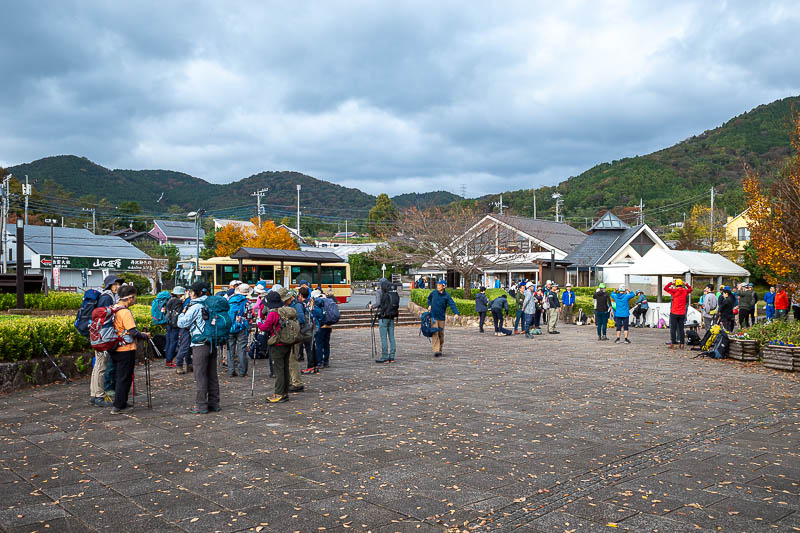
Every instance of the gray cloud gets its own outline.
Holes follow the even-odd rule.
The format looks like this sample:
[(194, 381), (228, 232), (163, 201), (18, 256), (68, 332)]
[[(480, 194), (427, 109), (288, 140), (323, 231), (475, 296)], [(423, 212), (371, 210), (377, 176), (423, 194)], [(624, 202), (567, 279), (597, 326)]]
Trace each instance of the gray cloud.
[(373, 193), (444, 189), (457, 192), (464, 183), (470, 195), (555, 183), (600, 162), (653, 151), (715, 126), (759, 104), (800, 92), (800, 63), (794, 60), (793, 34), (800, 18), (792, 2), (697, 4), (693, 2), (574, 4), (553, 8), (544, 3), (506, 2), (489, 7), (453, 2), (316, 2), (299, 5), (278, 3), (127, 2), (17, 2), (5, 7), (6, 29), (0, 36), (0, 60), (5, 82), (0, 98), (0, 161), (9, 165), (61, 153), (84, 155), (103, 165), (118, 168), (171, 168), (217, 182), (239, 179), (262, 170), (296, 170)]

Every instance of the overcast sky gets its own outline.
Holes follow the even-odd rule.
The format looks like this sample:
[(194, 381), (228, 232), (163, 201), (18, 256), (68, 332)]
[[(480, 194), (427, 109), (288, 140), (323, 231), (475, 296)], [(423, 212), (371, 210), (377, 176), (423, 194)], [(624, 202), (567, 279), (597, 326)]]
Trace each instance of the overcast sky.
[(231, 182), (264, 170), (293, 170), (376, 194), (444, 189), (459, 193), (463, 184), (469, 196), (556, 183), (601, 162), (654, 151), (715, 126), (762, 103), (800, 93), (800, 69), (796, 37), (800, 21), (798, 2), (603, 2), (489, 2), (333, 2), (103, 2), (54, 0), (49, 2), (8, 2), (3, 9), (3, 30), (0, 34), (0, 165), (10, 165), (58, 154), (78, 154), (110, 168), (179, 170), (214, 182)]

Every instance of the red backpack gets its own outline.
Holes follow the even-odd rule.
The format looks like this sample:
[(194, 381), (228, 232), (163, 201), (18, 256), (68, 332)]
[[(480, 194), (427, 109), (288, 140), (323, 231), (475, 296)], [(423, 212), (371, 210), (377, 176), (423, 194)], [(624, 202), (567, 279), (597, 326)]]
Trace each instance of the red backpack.
[(131, 337), (126, 338), (120, 335), (114, 326), (114, 320), (116, 313), (119, 309), (115, 307), (103, 307), (94, 309), (91, 316), (91, 321), (89, 325), (89, 338), (92, 348), (98, 351), (111, 351), (115, 350), (120, 346), (132, 342)]

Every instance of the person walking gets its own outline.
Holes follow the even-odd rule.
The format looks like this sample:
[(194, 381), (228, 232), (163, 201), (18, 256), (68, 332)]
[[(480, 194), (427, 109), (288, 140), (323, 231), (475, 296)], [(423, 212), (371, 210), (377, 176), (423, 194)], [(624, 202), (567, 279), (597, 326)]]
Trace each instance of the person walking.
[(595, 319), (597, 328), (598, 340), (608, 340), (607, 333), (608, 320), (610, 316), (611, 302), (610, 296), (606, 291), (606, 287), (605, 283), (600, 283), (597, 290), (593, 296), (595, 308)]
[(479, 318), (479, 332), (484, 334), (484, 328), (486, 316), (488, 309), (488, 299), (486, 295), (486, 287), (481, 286), (479, 292), (475, 297), (475, 310), (478, 314)]
[(181, 286), (176, 286), (171, 293), (170, 297), (165, 306), (166, 328), (165, 363), (167, 367), (176, 368), (175, 358), (177, 354), (180, 330), (177, 325), (177, 320), (183, 308), (183, 302), (182, 297), (185, 293), (185, 288)]
[(561, 303), (559, 297), (559, 287), (557, 283), (552, 283), (546, 296), (548, 304), (547, 316), (548, 334), (559, 334), (560, 332), (556, 328), (559, 316), (559, 310)]
[(227, 366), (229, 377), (237, 377), (237, 360), (238, 362), (238, 376), (246, 377), (248, 369), (248, 358), (246, 353), (250, 324), (248, 317), (248, 303), (247, 299), (251, 290), (248, 284), (241, 283), (235, 286), (235, 293), (228, 298), (229, 304), (229, 315), (232, 323), (227, 345)]
[(724, 286), (721, 291), (721, 295), (718, 299), (718, 313), (722, 327), (729, 333), (733, 332), (735, 328), (735, 316), (734, 312), (735, 306), (735, 298), (729, 286)]
[(432, 335), (432, 348), (434, 357), (441, 357), (445, 338), (444, 332), (447, 307), (449, 306), (453, 312), (455, 316), (461, 316), (454, 301), (450, 294), (445, 290), (446, 286), (446, 281), (439, 279), (436, 283), (436, 290), (430, 293), (427, 300), (428, 310), (431, 314), (433, 319), (433, 327), (441, 329)]
[(570, 283), (567, 283), (565, 290), (562, 295), (561, 301), (562, 305), (562, 313), (563, 319), (566, 324), (574, 324), (573, 310), (576, 300), (576, 296)]
[(504, 320), (503, 315), (505, 311), (506, 316), (510, 316), (510, 307), (507, 300), (506, 294), (502, 293), (490, 302), (490, 307), (492, 315), (495, 333), (494, 331), (494, 336), (501, 336), (505, 335), (504, 330)]
[(536, 292), (536, 287), (532, 282), (528, 282), (526, 285), (525, 295), (522, 306), (523, 314), (523, 328), (527, 339), (528, 338), (533, 338), (530, 332), (530, 329), (533, 322), (537, 307)]
[(395, 329), (395, 320), (399, 314), (399, 295), (389, 282), (385, 280), (382, 284), (381, 290), (382, 294), (378, 309), (379, 330), (381, 345), (381, 358), (374, 361), (377, 363), (389, 363), (394, 362), (396, 352)]
[(195, 282), (190, 288), (188, 292), (191, 302), (178, 319), (178, 326), (189, 330), (194, 376), (196, 384), (195, 402), (190, 412), (198, 414), (220, 411), (220, 393), (217, 369), (217, 347), (208, 342), (196, 342), (192, 338), (202, 335), (206, 320), (203, 315), (205, 307), (202, 303), (206, 301), (210, 293), (209, 287), (204, 282)]
[(129, 307), (136, 304), (137, 292), (136, 288), (130, 284), (119, 288), (119, 302), (113, 306), (116, 310), (113, 321), (115, 330), (124, 343), (108, 354), (115, 364), (116, 370), (116, 386), (111, 414), (118, 414), (126, 412), (130, 409), (127, 402), (133, 380), (136, 352), (136, 346), (135, 341), (138, 339), (147, 340), (151, 338), (150, 334), (138, 331), (133, 315)]
[(520, 323), (523, 323), (523, 318), (524, 314), (522, 309), (525, 296), (525, 288), (521, 283), (518, 288), (513, 295), (516, 307), (513, 331), (514, 334), (519, 334), (519, 329)]
[(779, 285), (775, 297), (775, 318), (778, 320), (787, 320), (790, 304), (789, 297), (783, 285)]
[(775, 315), (775, 299), (776, 291), (775, 286), (770, 286), (769, 290), (765, 294), (763, 298), (765, 305), (765, 313), (767, 321), (770, 322), (774, 319)]
[(611, 297), (616, 305), (614, 316), (616, 335), (615, 343), (621, 343), (621, 334), (624, 330), (624, 343), (630, 344), (629, 334), (630, 304), (631, 300), (636, 299), (636, 294), (627, 289), (625, 285), (620, 285), (619, 290), (612, 293)]
[(684, 349), (685, 341), (685, 327), (687, 308), (689, 304), (688, 298), (691, 293), (692, 288), (681, 279), (676, 279), (665, 286), (664, 291), (670, 294), (672, 298), (670, 309), (670, 349), (674, 349), (676, 345), (681, 349)]
[[(285, 403), (288, 399), (290, 380), (289, 358), (292, 346), (275, 343), (270, 346), (270, 356), (273, 360), (275, 376), (274, 393), (266, 399), (268, 403)], [(272, 290), (267, 294), (264, 307), (265, 319), (258, 325), (259, 329), (271, 337), (277, 334), (280, 326), (280, 318), (277, 310), (284, 305), (278, 290)]]
[(713, 285), (709, 284), (704, 288), (704, 297), (702, 307), (702, 313), (704, 329), (708, 331), (714, 323), (714, 319), (718, 312), (718, 299), (714, 291)]

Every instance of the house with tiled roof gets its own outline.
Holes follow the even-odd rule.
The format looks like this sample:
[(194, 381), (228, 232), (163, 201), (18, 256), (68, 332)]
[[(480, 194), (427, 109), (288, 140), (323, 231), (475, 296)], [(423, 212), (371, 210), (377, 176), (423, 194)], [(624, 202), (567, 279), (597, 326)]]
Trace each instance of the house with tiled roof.
[[(181, 258), (186, 258), (195, 257), (198, 239), (198, 228), (194, 222), (188, 222), (169, 220), (157, 220), (154, 220), (154, 227), (148, 232), (159, 241), (159, 244), (171, 244), (176, 246), (180, 253)], [(203, 239), (205, 236), (205, 232), (201, 227), (199, 230), (199, 244), (201, 251), (203, 248)]]

